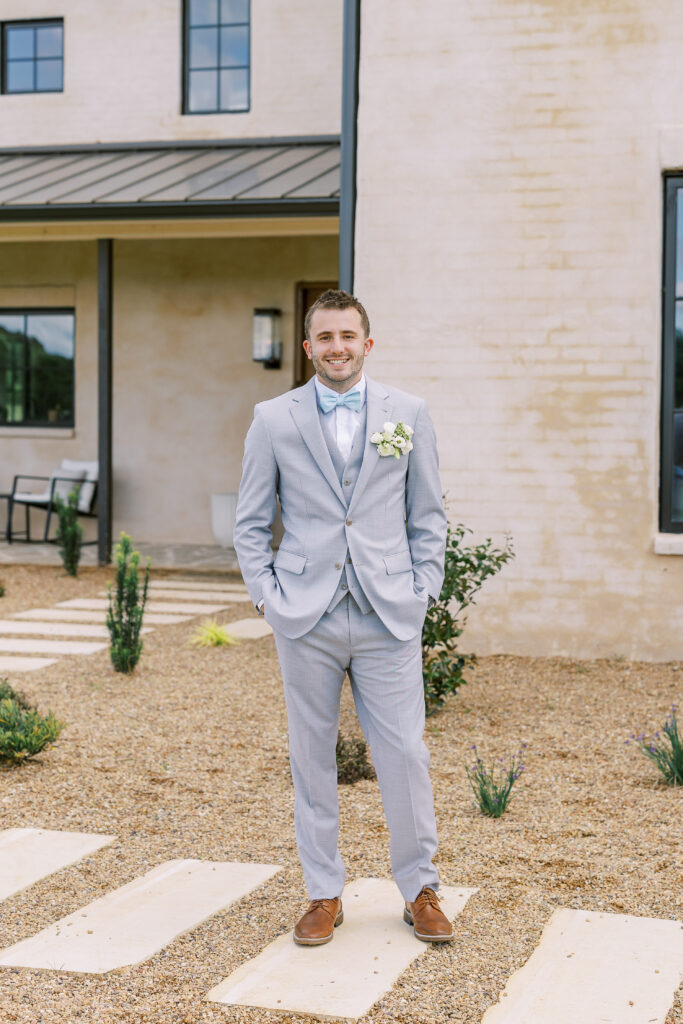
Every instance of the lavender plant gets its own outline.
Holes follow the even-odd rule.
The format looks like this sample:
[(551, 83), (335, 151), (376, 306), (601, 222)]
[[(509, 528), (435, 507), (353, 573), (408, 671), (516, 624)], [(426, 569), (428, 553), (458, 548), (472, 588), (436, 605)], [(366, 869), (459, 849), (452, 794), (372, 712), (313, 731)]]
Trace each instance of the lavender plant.
[(476, 745), (470, 746), (475, 758), (473, 766), (464, 765), (467, 777), (481, 811), (486, 816), (497, 818), (503, 814), (509, 803), (513, 786), (524, 770), (523, 753), (527, 745), (523, 743), (517, 753), (513, 756), (509, 767), (505, 767), (502, 757), (498, 761), (499, 767), (492, 765), (487, 768), (478, 753)]
[(646, 739), (644, 733), (638, 736), (632, 734), (630, 740), (625, 743), (635, 742), (643, 754), (655, 764), (667, 784), (676, 786), (683, 785), (683, 738), (679, 732), (677, 718), (678, 705), (673, 705), (661, 730), (655, 733), (651, 740)]

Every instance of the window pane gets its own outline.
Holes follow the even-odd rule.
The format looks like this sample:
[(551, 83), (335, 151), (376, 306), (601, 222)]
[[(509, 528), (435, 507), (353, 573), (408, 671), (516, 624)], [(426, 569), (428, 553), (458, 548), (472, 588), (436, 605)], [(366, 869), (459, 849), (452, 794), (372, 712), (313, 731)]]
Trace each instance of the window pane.
[(0, 319), (0, 422), (73, 424), (74, 350), (74, 314), (30, 314), (26, 317), (13, 314), (1, 314)]
[(38, 27), (36, 31), (36, 56), (39, 58), (61, 58), (63, 55), (63, 31), (62, 26), (55, 25)]
[(226, 24), (237, 22), (247, 22), (249, 19), (249, 7), (248, 0), (221, 0), (221, 23)]
[(34, 47), (35, 39), (35, 28), (30, 28), (8, 27), (6, 31), (7, 55), (8, 60), (31, 58), (35, 57), (35, 51)]
[(8, 333), (20, 332), (24, 330), (24, 323), (25, 319), (23, 314), (0, 314), (0, 331), (4, 332), (5, 336)]
[(249, 62), (249, 48), (248, 27), (221, 28), (221, 67), (247, 66)]
[(221, 111), (240, 111), (247, 110), (249, 105), (248, 84), (248, 70), (225, 70), (220, 72), (221, 78)]
[(217, 81), (218, 73), (214, 71), (191, 71), (189, 75), (189, 85), (188, 108), (190, 112), (216, 111), (218, 107), (217, 98)]
[(209, 29), (190, 29), (190, 44), (189, 67), (193, 69), (200, 68), (216, 68), (218, 64), (218, 29), (207, 28)]
[(49, 60), (40, 60), (36, 62), (36, 89), (39, 91), (62, 91), (62, 59), (51, 59)]
[(190, 0), (189, 11), (189, 21), (190, 25), (209, 25), (218, 23), (218, 0)]
[(12, 61), (7, 63), (7, 71), (6, 86), (8, 92), (34, 91), (34, 69), (35, 65), (34, 61)]
[(683, 522), (683, 412), (674, 413), (673, 460), (673, 510), (672, 517), (675, 522)]

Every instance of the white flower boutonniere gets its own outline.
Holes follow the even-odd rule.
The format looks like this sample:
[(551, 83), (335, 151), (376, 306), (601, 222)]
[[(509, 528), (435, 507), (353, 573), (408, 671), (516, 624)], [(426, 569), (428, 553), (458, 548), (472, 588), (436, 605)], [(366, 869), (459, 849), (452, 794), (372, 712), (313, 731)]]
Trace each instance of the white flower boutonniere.
[(402, 454), (408, 454), (413, 448), (411, 437), (413, 433), (413, 428), (399, 421), (395, 424), (387, 420), (384, 424), (381, 432), (376, 432), (371, 436), (370, 441), (377, 446), (378, 453), (381, 457), (392, 456), (399, 459)]

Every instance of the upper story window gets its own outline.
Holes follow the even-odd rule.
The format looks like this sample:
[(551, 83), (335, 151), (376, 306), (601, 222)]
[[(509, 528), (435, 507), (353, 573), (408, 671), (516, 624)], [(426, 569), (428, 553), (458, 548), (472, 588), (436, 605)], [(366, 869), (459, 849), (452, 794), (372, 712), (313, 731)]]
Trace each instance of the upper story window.
[(74, 353), (75, 319), (73, 310), (52, 310), (0, 309), (0, 426), (74, 426)]
[(2, 26), (2, 93), (63, 92), (63, 20), (52, 20), (5, 22)]
[(661, 423), (660, 526), (662, 532), (683, 533), (683, 176), (671, 176), (666, 179), (666, 203), (663, 329)]
[(185, 0), (184, 69), (184, 110), (185, 114), (248, 111), (250, 103), (250, 21), (249, 0)]

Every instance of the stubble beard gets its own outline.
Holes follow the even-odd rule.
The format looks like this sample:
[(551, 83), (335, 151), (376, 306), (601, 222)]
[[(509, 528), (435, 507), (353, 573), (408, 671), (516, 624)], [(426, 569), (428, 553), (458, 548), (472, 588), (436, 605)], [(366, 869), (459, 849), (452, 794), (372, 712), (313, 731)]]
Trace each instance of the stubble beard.
[(352, 358), (345, 368), (348, 371), (344, 377), (332, 377), (327, 375), (327, 365), (325, 361), (314, 356), (312, 360), (314, 369), (316, 373), (323, 383), (331, 389), (341, 393), (349, 389), (343, 385), (353, 386), (360, 378), (364, 363), (364, 354), (359, 355), (359, 356)]

